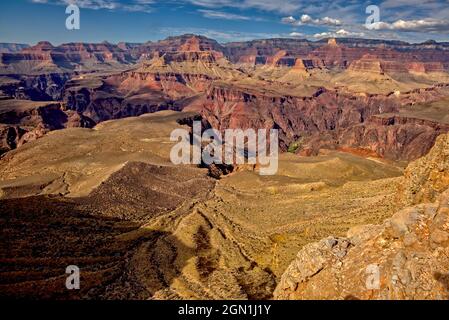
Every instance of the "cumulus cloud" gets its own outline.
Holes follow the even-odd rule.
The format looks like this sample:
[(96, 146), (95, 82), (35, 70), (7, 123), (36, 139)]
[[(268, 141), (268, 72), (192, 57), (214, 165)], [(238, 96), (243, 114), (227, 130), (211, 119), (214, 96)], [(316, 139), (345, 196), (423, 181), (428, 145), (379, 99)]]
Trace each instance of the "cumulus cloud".
[(313, 37), (318, 39), (327, 38), (334, 38), (353, 37), (363, 37), (366, 35), (362, 32), (353, 32), (342, 29), (339, 29), (341, 30), (325, 32), (314, 34)]
[(307, 36), (303, 33), (297, 32), (291, 32), (289, 35), (290, 37), (295, 38), (304, 38)]
[[(365, 1), (345, 0), (285, 0), (281, 1), (271, 0), (26, 0), (30, 2), (64, 5), (74, 1), (82, 8), (128, 11), (137, 12), (160, 12), (152, 9), (163, 4), (180, 4), (179, 8), (190, 10), (192, 4), (197, 12), (206, 18), (213, 19), (244, 21), (265, 21), (278, 20), (279, 15), (284, 16), (281, 22), (292, 27), (292, 36), (299, 36), (296, 27), (305, 26), (317, 27), (319, 31), (315, 36), (320, 37), (336, 36), (359, 37), (365, 32), (365, 36), (374, 38), (383, 37), (399, 38), (414, 42), (431, 37), (440, 41), (447, 41), (449, 32), (449, 0), (381, 0), (377, 3), (381, 9), (381, 17), (385, 22), (379, 22), (374, 24), (372, 29), (368, 30), (364, 27), (364, 22), (367, 17), (365, 10), (366, 5)], [(263, 19), (255, 17), (257, 10), (266, 11)], [(311, 39), (314, 35), (307, 34)], [(298, 17), (298, 13), (305, 13)]]
[(409, 32), (449, 32), (449, 20), (442, 20), (430, 18), (425, 19), (415, 20), (398, 20), (392, 23), (382, 22), (373, 23), (370, 27), (374, 30), (393, 30)]
[(338, 26), (342, 25), (342, 21), (333, 18), (327, 17), (322, 18), (314, 19), (310, 16), (306, 14), (304, 14), (298, 19), (294, 18), (293, 16), (285, 17), (281, 19), (281, 22), (285, 24), (289, 24), (294, 26), (309, 25), (321, 25), (334, 26)]

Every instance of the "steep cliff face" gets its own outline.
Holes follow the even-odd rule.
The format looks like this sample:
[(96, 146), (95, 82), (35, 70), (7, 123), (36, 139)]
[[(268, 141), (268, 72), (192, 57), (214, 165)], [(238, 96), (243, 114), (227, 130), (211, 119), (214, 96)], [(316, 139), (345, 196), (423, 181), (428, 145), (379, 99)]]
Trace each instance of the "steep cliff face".
[(377, 56), (367, 54), (362, 57), (362, 58), (351, 63), (348, 69), (349, 70), (355, 72), (367, 72), (379, 74), (383, 74), (385, 71), (382, 67), (381, 63)]
[(207, 77), (195, 74), (185, 75), (170, 73), (157, 73), (142, 71), (131, 71), (100, 78), (77, 79), (68, 82), (64, 90), (64, 95), (63, 99), (67, 109), (72, 110), (92, 119), (97, 123), (107, 120), (117, 119), (151, 113), (163, 110), (178, 110), (182, 108), (174, 101), (197, 94), (193, 88), (202, 88), (208, 81)]
[(295, 64), (297, 59), (286, 51), (284, 50), (280, 50), (274, 55), (266, 58), (266, 65), (268, 66), (277, 67), (284, 66), (289, 67), (293, 67)]
[(6, 96), (12, 98), (21, 100), (44, 101), (57, 101), (61, 100), (65, 83), (70, 79), (72, 75), (68, 73), (47, 73), (49, 74), (31, 75), (21, 75), (9, 76), (14, 80), (1, 84), (0, 85), (0, 91)]
[(310, 57), (314, 57), (318, 58), (323, 61), (325, 66), (328, 68), (346, 68), (347, 66), (354, 57), (353, 56), (357, 54), (356, 50), (345, 47), (339, 45), (335, 39), (330, 39), (327, 45), (321, 47), (315, 50), (309, 54)]
[(378, 74), (413, 73), (422, 73), (445, 72), (444, 64), (440, 62), (427, 62), (413, 61), (402, 61), (400, 55), (398, 54), (383, 56), (376, 54), (366, 54), (361, 59), (353, 61), (348, 68), (349, 71), (362, 73), (366, 72), (371, 73)]
[(300, 137), (332, 131), (342, 130), (364, 122), (368, 117), (384, 112), (396, 112), (399, 108), (399, 101), (393, 97), (389, 98), (382, 96), (367, 97), (346, 95), (336, 91), (320, 90), (312, 97), (304, 97), (280, 96), (264, 94), (256, 90), (247, 90), (222, 86), (213, 86), (207, 93), (201, 103), (196, 102), (193, 107), (187, 107), (187, 110), (199, 111), (213, 126), (220, 129), (233, 128), (267, 128), (279, 129), (282, 148), (286, 150), (289, 144), (296, 141)]
[(177, 108), (169, 97), (161, 97), (161, 95), (155, 95), (141, 94), (127, 98), (120, 94), (112, 94), (106, 91), (89, 90), (88, 88), (75, 88), (66, 90), (64, 99), (67, 109), (75, 111), (91, 119), (96, 123), (108, 120), (137, 116), (147, 113), (151, 113), (163, 110), (176, 110)]
[(266, 64), (269, 57), (273, 57), (280, 51), (284, 50), (288, 52), (293, 56), (300, 56), (305, 57), (315, 48), (319, 47), (319, 44), (312, 43), (306, 40), (298, 39), (268, 39), (264, 40), (257, 40), (246, 42), (239, 42), (229, 43), (224, 46), (224, 54), (234, 63), (247, 63), (255, 65), (258, 64)]
[(170, 37), (164, 40), (159, 41), (155, 43), (149, 43), (146, 45), (147, 47), (157, 51), (171, 52), (172, 51), (215, 51), (220, 52), (224, 49), (218, 42), (212, 39), (203, 36), (191, 34), (185, 34), (185, 35)]
[(118, 63), (127, 64), (134, 61), (128, 52), (115, 45), (105, 42), (102, 43), (95, 44), (89, 43), (69, 43), (61, 45), (52, 51), (52, 58), (56, 61), (60, 60), (65, 61), (74, 62), (78, 61), (82, 62), (99, 63)]
[(0, 103), (0, 154), (17, 148), (28, 142), (35, 140), (42, 137), (50, 131), (73, 127), (82, 127), (91, 128), (95, 124), (91, 119), (76, 112), (65, 109), (61, 103), (51, 102), (34, 102), (23, 100), (2, 100)]
[(434, 201), (449, 185), (449, 135), (440, 135), (431, 151), (424, 157), (410, 164), (405, 171), (405, 181), (399, 192), (399, 198), (405, 205), (412, 205), (417, 203)]
[(437, 137), (443, 133), (449, 132), (449, 125), (435, 120), (429, 120), (416, 118), (412, 116), (403, 115), (399, 113), (395, 115), (381, 114), (371, 116), (364, 121), (359, 123), (355, 122), (352, 126), (322, 133), (311, 134), (305, 137), (302, 142), (302, 148), (298, 151), (304, 155), (317, 155), (322, 148), (335, 149), (358, 154), (367, 155), (384, 158), (392, 160), (401, 160), (410, 161), (415, 160), (428, 153), (434, 144)]
[(213, 80), (209, 75), (193, 73), (163, 72), (154, 72), (144, 70), (128, 72), (120, 75), (111, 76), (105, 79), (106, 85), (116, 86), (120, 93), (126, 94), (130, 92), (139, 93), (153, 93), (152, 99), (157, 97), (169, 99), (170, 96), (174, 99), (191, 96), (203, 91), (211, 84)]
[(413, 62), (407, 64), (407, 68), (409, 72), (424, 73), (439, 72), (443, 72), (447, 71), (443, 63), (439, 62)]
[(442, 133), (449, 132), (449, 125), (441, 124), (436, 122), (404, 117), (373, 117), (364, 124), (358, 125), (339, 132), (338, 137), (338, 145), (342, 148), (349, 148), (355, 150), (367, 150), (376, 156), (393, 160), (404, 160), (409, 161), (414, 160), (426, 154), (432, 147), (437, 137)]
[(26, 132), (25, 130), (17, 126), (13, 126), (4, 124), (0, 124), (0, 155), (1, 155), (11, 150), (16, 149), (18, 145), (21, 138)]
[(98, 77), (86, 75), (68, 82), (64, 91), (64, 99), (69, 109), (80, 112), (98, 122), (107, 120), (139, 115), (164, 110), (181, 110), (187, 104), (208, 89), (214, 81), (247, 77), (243, 73), (235, 68), (216, 51), (202, 51), (209, 47), (195, 38), (187, 38), (184, 44), (177, 43), (172, 49), (177, 51), (156, 52), (152, 59), (144, 61), (138, 66), (131, 70)]
[(208, 64), (215, 63), (219, 57), (212, 52), (200, 51), (188, 51), (186, 52), (182, 51), (177, 52), (164, 53), (162, 57), (164, 64), (177, 63), (188, 62), (193, 63), (200, 62)]
[[(335, 149), (395, 160), (411, 161), (425, 155), (433, 145), (437, 136), (443, 133), (449, 132), (449, 125), (437, 116), (431, 119), (401, 112), (420, 103), (437, 100), (444, 96), (445, 88), (436, 87), (428, 90), (418, 90), (398, 95), (356, 95), (335, 90), (320, 89), (310, 97), (291, 96), (262, 90), (218, 84), (214, 83), (206, 93), (187, 106), (186, 111), (198, 111), (213, 127), (223, 130), (227, 128), (258, 128), (279, 129), (282, 150), (286, 151), (290, 144), (301, 141), (298, 151), (301, 155), (317, 155), (321, 149)], [(297, 77), (307, 78), (308, 73), (299, 65)], [(289, 78), (294, 75), (289, 73)]]
[(296, 258), (284, 273), (274, 295), (276, 299), (449, 299), (448, 268), (449, 264), (449, 181), (445, 169), (448, 163), (449, 135), (442, 135), (429, 155), (411, 164), (406, 171), (405, 198), (410, 203), (428, 202), (403, 209), (379, 226), (372, 225), (357, 227), (349, 230), (346, 238), (330, 237), (319, 242), (306, 245), (298, 254)]

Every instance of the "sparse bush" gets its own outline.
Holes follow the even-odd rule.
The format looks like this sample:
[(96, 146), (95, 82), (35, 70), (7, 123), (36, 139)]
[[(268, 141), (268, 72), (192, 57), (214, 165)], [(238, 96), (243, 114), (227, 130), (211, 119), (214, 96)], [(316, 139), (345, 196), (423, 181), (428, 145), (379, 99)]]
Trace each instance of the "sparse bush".
[(290, 144), (288, 148), (288, 152), (296, 154), (295, 153), (302, 148), (303, 143), (302, 139), (300, 139)]

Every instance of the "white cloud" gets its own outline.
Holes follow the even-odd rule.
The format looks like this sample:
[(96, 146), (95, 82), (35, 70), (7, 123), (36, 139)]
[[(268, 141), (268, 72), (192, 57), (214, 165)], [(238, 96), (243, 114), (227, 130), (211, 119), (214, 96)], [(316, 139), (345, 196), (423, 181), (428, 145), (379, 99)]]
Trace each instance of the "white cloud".
[(200, 9), (202, 10), (198, 10), (198, 12), (202, 13), (203, 16), (207, 18), (216, 19), (235, 20), (254, 20), (247, 16), (246, 16), (229, 13), (225, 12), (210, 10)]
[(449, 32), (449, 20), (442, 20), (430, 18), (415, 20), (398, 20), (392, 23), (382, 22), (377, 22), (372, 25), (372, 29), (377, 30), (393, 30), (411, 32), (440, 32), (444, 31)]
[(353, 37), (357, 38), (360, 37), (364, 37), (365, 35), (364, 33), (360, 32), (353, 32), (342, 29), (339, 29), (341, 30), (326, 32), (318, 33), (313, 35), (313, 37), (318, 39), (327, 38), (334, 38)]
[(281, 22), (287, 24), (292, 24), (296, 22), (296, 19), (292, 16), (288, 16), (290, 17), (285, 17), (281, 19)]
[[(254, 9), (261, 10), (271, 13), (273, 17), (263, 16), (268, 23), (271, 19), (279, 19), (278, 15), (284, 16), (281, 22), (294, 27), (284, 35), (288, 36), (291, 31), (294, 37), (301, 32), (306, 32), (295, 27), (308, 25), (316, 27), (320, 31), (314, 36), (319, 37), (335, 36), (358, 37), (363, 36), (373, 38), (395, 38), (415, 42), (432, 38), (439, 41), (447, 41), (449, 32), (449, 0), (382, 0), (378, 1), (381, 11), (381, 17), (384, 22), (379, 22), (372, 31), (365, 29), (364, 22), (367, 17), (365, 13), (366, 5), (371, 1), (345, 0), (220, 0), (74, 0), (83, 8), (143, 12), (152, 12), (153, 8), (161, 4), (165, 5), (170, 4), (191, 8), (185, 4), (193, 4), (196, 10), (206, 18), (242, 21), (262, 21), (255, 16)], [(28, 0), (29, 2), (65, 5), (72, 0)], [(314, 35), (305, 35), (311, 39)], [(234, 9), (231, 13), (228, 9)]]
[(288, 35), (291, 37), (296, 38), (303, 38), (307, 36), (303, 33), (297, 32), (292, 32)]
[(31, 0), (31, 2), (35, 3), (57, 5), (64, 5), (75, 4), (81, 8), (95, 10), (105, 9), (108, 10), (120, 10), (134, 12), (152, 12), (152, 8), (151, 5), (155, 3), (155, 0), (133, 0), (126, 3), (118, 1), (112, 0)]
[(326, 16), (326, 17), (322, 18), (314, 19), (310, 16), (306, 14), (304, 14), (298, 19), (294, 18), (293, 16), (285, 17), (281, 19), (281, 22), (285, 24), (289, 24), (294, 26), (309, 25), (321, 25), (334, 26), (338, 26), (342, 25), (342, 21), (332, 18)]

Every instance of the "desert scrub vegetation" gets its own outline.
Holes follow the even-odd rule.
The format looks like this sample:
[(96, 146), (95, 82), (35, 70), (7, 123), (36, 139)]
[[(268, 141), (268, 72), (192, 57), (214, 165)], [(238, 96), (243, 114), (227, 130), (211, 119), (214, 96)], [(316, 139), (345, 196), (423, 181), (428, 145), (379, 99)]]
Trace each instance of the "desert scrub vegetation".
[(288, 152), (290, 153), (294, 153), (294, 154), (298, 152), (303, 146), (304, 141), (303, 138), (301, 138), (296, 141), (291, 143), (288, 148)]

